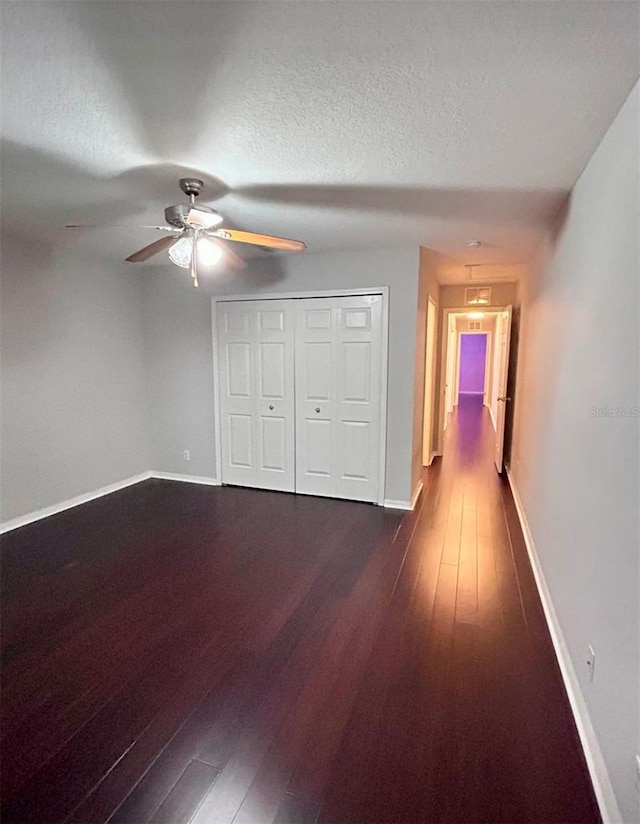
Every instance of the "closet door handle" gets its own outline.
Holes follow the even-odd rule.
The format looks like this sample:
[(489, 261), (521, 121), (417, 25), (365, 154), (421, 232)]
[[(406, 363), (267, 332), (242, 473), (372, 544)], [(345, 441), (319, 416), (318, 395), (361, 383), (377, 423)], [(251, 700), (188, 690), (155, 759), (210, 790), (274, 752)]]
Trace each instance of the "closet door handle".
[(316, 413), (320, 413), (321, 410), (320, 407), (316, 407), (315, 410)]
[(274, 405), (272, 404), (269, 405), (269, 410), (274, 410)]

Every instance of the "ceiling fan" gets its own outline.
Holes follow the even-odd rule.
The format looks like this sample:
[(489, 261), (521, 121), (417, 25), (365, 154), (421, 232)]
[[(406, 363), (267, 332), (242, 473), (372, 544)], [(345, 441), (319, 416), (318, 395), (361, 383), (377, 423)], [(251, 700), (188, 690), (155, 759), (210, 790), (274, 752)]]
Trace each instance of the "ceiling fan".
[[(244, 262), (232, 249), (226, 241), (255, 245), (267, 249), (296, 252), (306, 250), (306, 245), (301, 241), (231, 229), (222, 228), (223, 216), (210, 207), (200, 204), (196, 205), (196, 199), (201, 193), (204, 186), (203, 181), (196, 178), (180, 178), (179, 186), (189, 199), (188, 204), (178, 204), (167, 207), (164, 213), (167, 226), (154, 226), (142, 227), (170, 233), (128, 256), (125, 260), (130, 263), (142, 262), (167, 249), (171, 261), (180, 267), (189, 269), (194, 287), (198, 288), (198, 264), (213, 265), (224, 259), (232, 268), (240, 269), (246, 266)], [(92, 227), (70, 224), (64, 228), (90, 228)]]

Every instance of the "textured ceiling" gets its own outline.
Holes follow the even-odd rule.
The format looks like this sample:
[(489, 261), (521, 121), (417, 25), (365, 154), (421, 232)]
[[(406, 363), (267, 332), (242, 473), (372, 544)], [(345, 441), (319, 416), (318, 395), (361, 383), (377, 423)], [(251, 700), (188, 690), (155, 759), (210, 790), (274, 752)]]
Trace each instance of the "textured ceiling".
[[(163, 207), (182, 198), (175, 182), (181, 169), (195, 170), (209, 183), (208, 194), (231, 225), (304, 239), (311, 250), (418, 242), (448, 254), (458, 263), (526, 261), (544, 226), (579, 175), (638, 76), (638, 4), (623, 2), (151, 2), (6, 2), (2, 2), (2, 216), (9, 230), (35, 226), (60, 246), (77, 242), (117, 260), (155, 237), (147, 231), (124, 228), (94, 231), (82, 239), (52, 233), (67, 222), (161, 222)], [(485, 243), (480, 251), (465, 249), (465, 241), (479, 238)]]

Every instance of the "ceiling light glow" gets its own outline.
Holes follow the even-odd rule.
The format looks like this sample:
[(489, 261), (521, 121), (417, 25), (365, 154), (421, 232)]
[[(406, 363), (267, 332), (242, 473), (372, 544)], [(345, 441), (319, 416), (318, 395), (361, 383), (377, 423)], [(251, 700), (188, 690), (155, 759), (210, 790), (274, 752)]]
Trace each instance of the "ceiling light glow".
[(466, 316), (470, 319), (480, 319), (484, 318), (484, 313), (482, 312), (469, 312)]
[[(190, 237), (184, 237), (179, 240), (170, 248), (168, 253), (170, 258), (173, 263), (182, 268), (189, 269), (191, 264), (191, 258), (193, 246), (193, 239)], [(204, 266), (213, 266), (221, 261), (222, 255), (222, 251), (218, 245), (206, 238), (199, 238), (197, 242), (198, 256), (198, 263)]]
[(199, 238), (197, 242), (198, 256), (198, 262), (205, 266), (212, 266), (218, 263), (222, 257), (222, 251), (220, 247), (207, 238)]

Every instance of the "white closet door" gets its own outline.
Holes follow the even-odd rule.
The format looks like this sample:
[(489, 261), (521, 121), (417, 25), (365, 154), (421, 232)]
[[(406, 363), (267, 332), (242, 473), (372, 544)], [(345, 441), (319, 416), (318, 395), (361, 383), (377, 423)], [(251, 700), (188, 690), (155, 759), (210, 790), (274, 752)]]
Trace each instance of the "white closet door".
[(296, 412), (296, 492), (374, 502), (378, 501), (379, 473), (382, 322), (382, 296), (355, 297), (294, 300), (296, 316), (295, 334)]
[(222, 441), (222, 482), (283, 491), (294, 491), (295, 485), (294, 340), (294, 315), (291, 300), (218, 302), (218, 328)]

